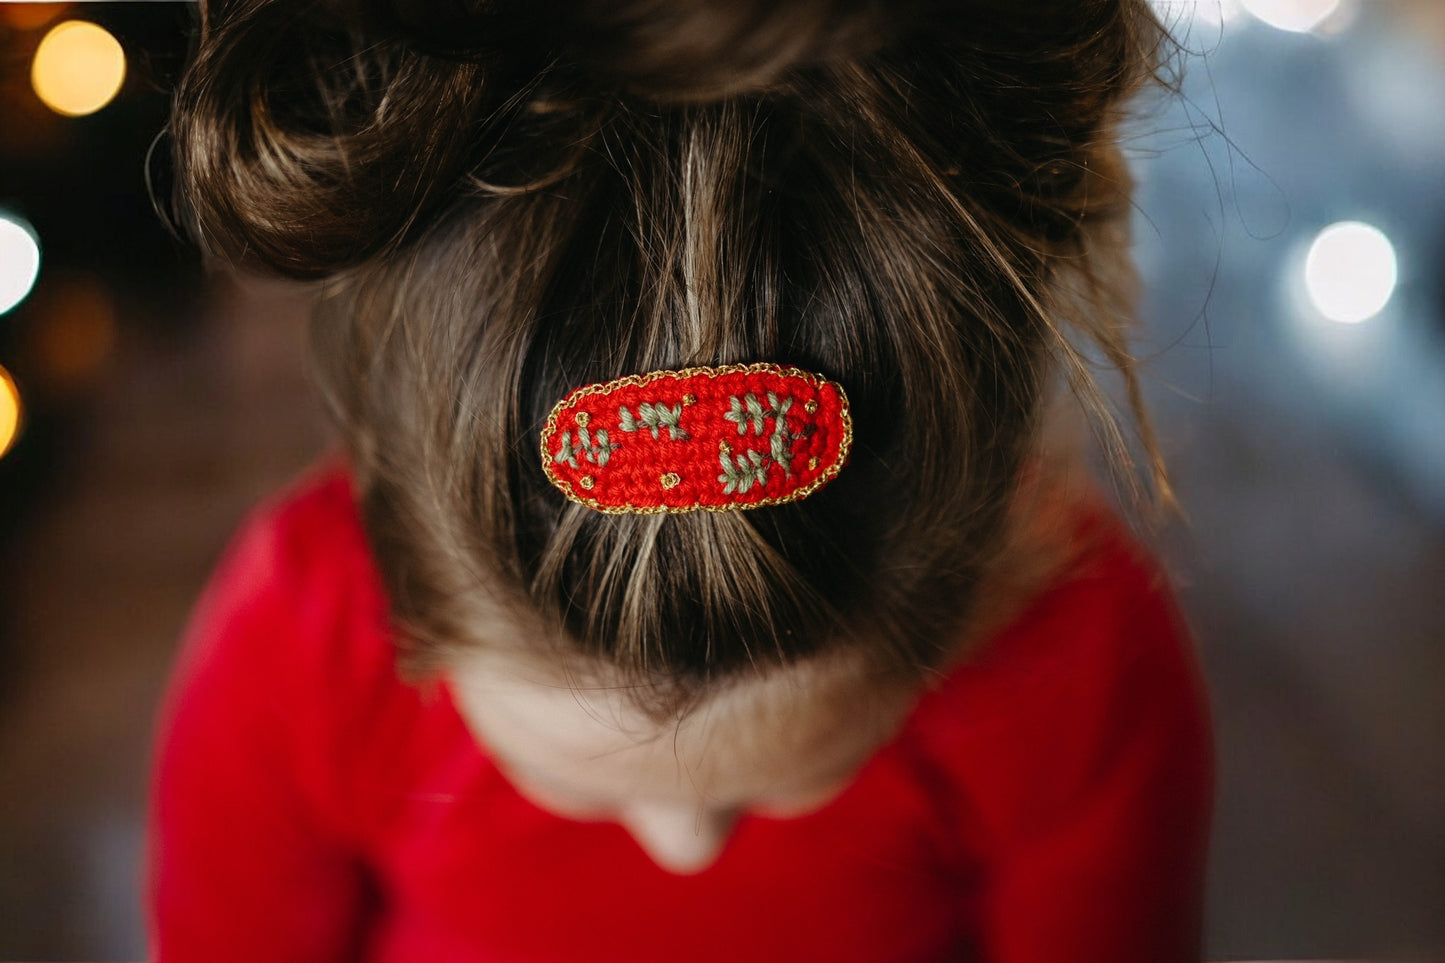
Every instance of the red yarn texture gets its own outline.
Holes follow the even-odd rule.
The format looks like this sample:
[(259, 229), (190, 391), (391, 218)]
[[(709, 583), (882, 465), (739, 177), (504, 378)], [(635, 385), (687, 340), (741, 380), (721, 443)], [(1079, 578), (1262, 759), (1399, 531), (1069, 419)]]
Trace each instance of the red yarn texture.
[(541, 438), (542, 462), (550, 480), (570, 499), (602, 512), (642, 513), (749, 508), (800, 499), (830, 481), (845, 464), (853, 435), (847, 399), (839, 385), (798, 369), (760, 364), (657, 372), (575, 389), (553, 410)]

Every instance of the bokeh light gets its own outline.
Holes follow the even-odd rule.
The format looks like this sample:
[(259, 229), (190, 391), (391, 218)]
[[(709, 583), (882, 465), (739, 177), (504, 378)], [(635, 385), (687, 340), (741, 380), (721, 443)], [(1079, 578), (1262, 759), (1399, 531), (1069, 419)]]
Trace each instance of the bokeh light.
[(37, 48), (31, 70), (32, 85), (38, 97), (54, 111), (66, 116), (81, 116), (93, 113), (108, 104), (119, 91), (125, 78), (126, 64), (123, 50), (117, 39), (103, 28), (90, 22), (71, 20), (57, 25), (48, 32)]
[(1359, 323), (1377, 315), (1391, 299), (1398, 281), (1398, 262), (1394, 246), (1386, 235), (1376, 227), (1360, 222), (1340, 222), (1324, 229), (1312, 243), (1305, 261), (1305, 284), (1311, 303), (1325, 318), (1342, 323)]
[(1199, 25), (1217, 27), (1229, 24), (1242, 13), (1241, 0), (1151, 0), (1151, 4), (1164, 24), (1177, 36), (1187, 35), (1192, 28)]
[(25, 344), (27, 368), (32, 380), (57, 393), (70, 393), (90, 387), (103, 372), (114, 354), (118, 338), (118, 314), (115, 300), (107, 286), (97, 278), (86, 276), (49, 278), (45, 288), (39, 293), (28, 314), (28, 337)]
[(1293, 32), (1309, 32), (1321, 26), (1335, 14), (1341, 5), (1341, 0), (1242, 0), (1243, 7), (1252, 15), (1261, 21), (1278, 29)]
[(1197, 6), (1196, 17), (1199, 21), (1220, 25), (1225, 25), (1237, 19), (1242, 12), (1241, 0), (1200, 0)]
[(25, 299), (31, 290), (38, 276), (40, 264), (40, 250), (37, 238), (28, 225), (14, 216), (0, 212), (0, 314), (5, 313)]
[(56, 2), (28, 2), (26, 3), (0, 3), (0, 19), (12, 28), (19, 30), (33, 30), (44, 26), (55, 20), (65, 11), (69, 4)]
[(21, 410), (21, 402), (18, 390), (12, 378), (4, 368), (0, 366), (0, 457), (4, 456), (12, 446), (19, 433)]

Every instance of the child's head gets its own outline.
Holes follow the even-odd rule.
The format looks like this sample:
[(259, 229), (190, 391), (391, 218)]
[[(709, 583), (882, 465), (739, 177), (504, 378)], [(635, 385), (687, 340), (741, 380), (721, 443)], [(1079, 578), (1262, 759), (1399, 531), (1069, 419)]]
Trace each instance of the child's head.
[[(653, 711), (672, 711), (738, 675), (855, 648), (871, 667), (897, 678), (919, 678), (949, 657), (1004, 533), (1006, 514), (1032, 450), (1044, 386), (1057, 366), (1075, 383), (1087, 379), (1067, 329), (1094, 340), (1115, 363), (1127, 362), (1109, 278), (1122, 251), (1127, 182), (1111, 133), (1124, 97), (1151, 74), (1161, 36), (1145, 0), (979, 0), (893, 4), (831, 0), (605, 0), (299, 5), (292, 0), (210, 2), (197, 60), (181, 86), (174, 128), (183, 201), (194, 231), (214, 253), (296, 277), (328, 277), (314, 329), (323, 384), (356, 463), (366, 519), (399, 623), (419, 658), (524, 640), (576, 654), (579, 673), (619, 670)], [(647, 371), (760, 361), (797, 366), (842, 384), (851, 400), (855, 433), (851, 462), (832, 484), (803, 501), (744, 512), (607, 516), (563, 499), (538, 462), (538, 437), (551, 407), (574, 387)]]

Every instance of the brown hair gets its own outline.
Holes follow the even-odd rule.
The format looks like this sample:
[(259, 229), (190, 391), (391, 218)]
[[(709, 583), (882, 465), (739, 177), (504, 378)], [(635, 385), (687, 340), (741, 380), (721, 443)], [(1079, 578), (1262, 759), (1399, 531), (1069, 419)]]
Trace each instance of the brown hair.
[[(486, 612), (523, 611), (569, 646), (648, 684), (649, 697), (672, 709), (720, 680), (849, 644), (864, 648), (882, 666), (917, 675), (939, 665), (973, 605), (1033, 441), (1044, 386), (1054, 369), (1098, 402), (1078, 337), (1097, 346), (1136, 392), (1115, 285), (1129, 185), (1114, 143), (1123, 98), (1154, 73), (1163, 34), (1144, 0), (915, 0), (544, 0), (446, 3), (376, 2), (355, 9), (293, 0), (222, 0), (205, 10), (197, 55), (178, 92), (173, 125), (183, 217), (210, 253), (300, 278), (328, 277), (313, 329), (321, 378), (358, 470), (366, 523), (412, 656), (485, 641)], [(854, 406), (853, 460), (832, 485), (802, 502), (741, 513), (609, 517), (568, 502), (548, 484), (537, 458), (537, 436), (551, 406), (575, 386), (654, 369), (760, 361), (797, 365), (843, 384)]]

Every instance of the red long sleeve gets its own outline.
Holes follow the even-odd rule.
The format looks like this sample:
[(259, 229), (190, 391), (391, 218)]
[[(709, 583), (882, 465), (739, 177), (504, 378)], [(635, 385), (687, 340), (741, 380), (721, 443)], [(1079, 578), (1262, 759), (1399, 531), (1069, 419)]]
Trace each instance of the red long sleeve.
[(318, 819), (317, 799), (306, 790), (315, 773), (306, 771), (318, 730), (306, 726), (308, 692), (298, 691), (291, 649), (298, 630), (304, 633), (320, 600), (305, 596), (309, 586), (277, 577), (296, 568), (295, 545), (282, 539), (285, 528), (276, 517), (253, 521), (229, 549), (193, 615), (164, 716), (153, 794), (153, 820), (163, 830), (151, 836), (153, 930), (163, 937), (153, 949), (157, 963), (176, 961), (314, 963), (352, 958), (360, 933), (364, 894), (363, 879), (354, 847)]
[(1094, 541), (1085, 569), (1044, 596), (976, 662), (950, 679), (942, 701), (937, 718), (918, 720), (934, 752), (947, 756), (952, 791), (958, 794), (959, 834), (972, 833), (982, 856), (979, 946), (992, 963), (1160, 963), (1200, 959), (1203, 868), (1212, 806), (1212, 742), (1202, 682), (1186, 633), (1162, 575), (1110, 519), (1099, 519), (1086, 536)]
[(1199, 876), (1208, 821), (1207, 732), (1194, 705), (1188, 704), (1189, 680), (1157, 650), (1128, 667), (1113, 703), (1092, 773), (1065, 808), (1005, 849), (988, 900), (988, 957), (1001, 963), (1050, 960), (1145, 961), (1198, 960), (1201, 949), (1200, 915), (1203, 896)]

